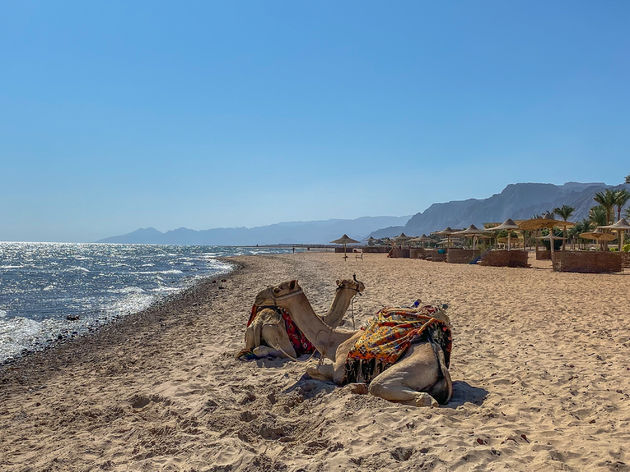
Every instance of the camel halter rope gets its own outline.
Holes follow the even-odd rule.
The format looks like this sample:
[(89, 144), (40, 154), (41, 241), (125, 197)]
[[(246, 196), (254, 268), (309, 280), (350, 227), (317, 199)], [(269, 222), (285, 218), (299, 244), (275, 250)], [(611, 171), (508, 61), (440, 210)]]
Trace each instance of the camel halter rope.
[[(353, 328), (354, 329), (356, 330), (355, 320), (354, 313), (354, 304), (355, 298), (353, 297), (351, 301), (351, 316)], [(354, 273), (353, 276), (353, 280), (358, 284), (359, 282), (356, 277), (356, 273)], [(360, 296), (362, 296), (362, 293), (357, 289), (359, 288), (355, 288), (356, 293)]]

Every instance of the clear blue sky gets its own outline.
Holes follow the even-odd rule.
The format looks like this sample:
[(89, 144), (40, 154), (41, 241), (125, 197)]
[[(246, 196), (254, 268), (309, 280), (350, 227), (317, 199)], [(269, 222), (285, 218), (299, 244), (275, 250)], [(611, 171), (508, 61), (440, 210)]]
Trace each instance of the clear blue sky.
[(277, 1), (191, 2), (125, 1), (35, 2), (22, 0), (2, 3), (0, 29), (0, 239), (89, 241), (151, 225), (162, 230), (183, 226), (198, 229), (222, 226), (251, 226), (282, 221), (413, 214), (438, 201), (490, 196), (511, 182), (601, 181), (616, 185), (630, 172), (630, 2), (531, 1), (405, 2)]

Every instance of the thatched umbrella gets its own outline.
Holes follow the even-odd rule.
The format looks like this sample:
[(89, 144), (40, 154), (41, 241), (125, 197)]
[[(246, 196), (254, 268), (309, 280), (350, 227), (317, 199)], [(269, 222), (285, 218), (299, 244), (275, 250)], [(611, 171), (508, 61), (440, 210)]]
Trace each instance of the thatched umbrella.
[(601, 245), (604, 242), (614, 241), (615, 237), (612, 233), (608, 233), (602, 232), (599, 228), (592, 232), (588, 232), (580, 233), (579, 237), (583, 239), (595, 240), (597, 242)]
[(604, 226), (600, 226), (596, 229), (610, 229), (618, 232), (619, 242), (619, 251), (621, 251), (623, 245), (624, 233), (626, 230), (630, 230), (630, 225), (625, 218), (621, 218), (620, 220), (615, 223), (611, 225)]
[(473, 223), (469, 227), (464, 230), (453, 233), (453, 235), (458, 235), (466, 237), (472, 237), (473, 241), (473, 250), (475, 249), (477, 238), (481, 235), (485, 235), (486, 232), (477, 228)]
[[(567, 228), (575, 226), (575, 223), (567, 221), (561, 220), (557, 220), (553, 218), (552, 214), (549, 214), (544, 217), (540, 218), (533, 218), (528, 220), (520, 221), (518, 224), (520, 229), (527, 231), (534, 231), (543, 229), (547, 229), (552, 230), (552, 228), (557, 227), (563, 228), (563, 230), (565, 233)], [(551, 245), (551, 252), (553, 252), (553, 245)]]
[(403, 231), (400, 235), (395, 237), (394, 240), (396, 243), (401, 245), (402, 248), (402, 244), (409, 241), (413, 237), (407, 236)]
[(500, 231), (507, 230), (508, 236), (507, 243), (508, 241), (508, 251), (511, 250), (511, 234), (512, 230), (516, 230), (521, 228), (513, 220), (508, 218), (501, 225), (490, 228), (486, 228), (491, 231)]
[(346, 248), (347, 244), (356, 244), (360, 242), (351, 238), (346, 234), (345, 234), (340, 238), (336, 240), (330, 242), (333, 244), (343, 244), (344, 248), (344, 259), (347, 259)]
[(419, 243), (423, 243), (432, 241), (432, 238), (428, 237), (424, 234), (421, 235), (423, 236), (416, 237), (408, 240), (409, 243), (414, 243), (418, 242)]
[(436, 236), (445, 236), (447, 239), (448, 243), (448, 247), (450, 247), (450, 239), (452, 234), (456, 232), (455, 230), (454, 230), (449, 226), (445, 228), (445, 229), (431, 233), (432, 234)]
[(564, 237), (556, 236), (554, 235), (552, 231), (550, 231), (547, 235), (536, 237), (537, 240), (548, 240), (550, 244), (550, 249), (552, 253), (553, 251), (554, 245), (554, 241), (557, 240), (563, 240), (564, 242), (565, 238)]

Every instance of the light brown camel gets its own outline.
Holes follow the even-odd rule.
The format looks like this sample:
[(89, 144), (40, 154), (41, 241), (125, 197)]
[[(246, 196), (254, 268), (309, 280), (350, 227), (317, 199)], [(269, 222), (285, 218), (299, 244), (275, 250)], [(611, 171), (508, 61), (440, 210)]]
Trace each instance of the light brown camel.
[[(287, 334), (283, 318), (279, 312), (271, 308), (264, 308), (258, 312), (247, 328), (245, 337), (246, 343), (245, 349), (237, 355), (247, 352), (251, 352), (257, 357), (263, 357), (267, 356), (296, 358), (297, 354)], [(365, 290), (365, 285), (357, 280), (356, 276), (352, 279), (336, 280), (337, 287), (335, 297), (327, 313), (320, 318), (324, 323), (333, 328), (337, 327), (341, 322), (354, 296)]]
[[(387, 400), (417, 406), (436, 406), (440, 403), (446, 404), (452, 396), (452, 384), (442, 349), (427, 341), (411, 345), (398, 362), (376, 376), (369, 384), (369, 393)], [(320, 365), (306, 370), (312, 378), (334, 382), (339, 385), (345, 384), (345, 365), (348, 353), (362, 332), (334, 329), (326, 325), (314, 312), (297, 281), (293, 280), (261, 291), (256, 298), (256, 305), (272, 304), (287, 309), (295, 323), (308, 339), (323, 356), (333, 361), (333, 364)], [(441, 321), (451, 325), (446, 314), (440, 313)]]

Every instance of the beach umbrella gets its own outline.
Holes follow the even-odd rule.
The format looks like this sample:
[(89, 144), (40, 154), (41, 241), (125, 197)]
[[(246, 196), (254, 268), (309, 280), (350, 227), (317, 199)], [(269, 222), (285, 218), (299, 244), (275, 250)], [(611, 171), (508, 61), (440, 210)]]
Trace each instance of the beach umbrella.
[(454, 235), (458, 235), (466, 237), (473, 237), (473, 249), (475, 249), (477, 238), (480, 236), (485, 235), (485, 231), (479, 229), (472, 223), (469, 227), (461, 231), (458, 231), (452, 234)]
[(407, 236), (403, 231), (400, 235), (394, 238), (394, 241), (398, 244), (402, 245), (404, 242), (408, 242), (413, 237)]
[(596, 230), (597, 231), (580, 233), (579, 237), (583, 239), (587, 239), (594, 240), (600, 242), (607, 241), (611, 241), (615, 239), (614, 234), (601, 232)]
[(548, 215), (541, 218), (531, 218), (533, 219), (519, 221), (518, 225), (521, 230), (532, 231), (543, 229), (550, 229), (554, 227), (559, 227), (564, 229), (575, 226), (575, 223), (569, 221), (559, 220), (554, 219), (552, 215)]
[(554, 245), (553, 241), (558, 240), (565, 240), (565, 238), (561, 236), (555, 236), (551, 230), (548, 235), (547, 235), (536, 237), (537, 240), (548, 240), (550, 243), (550, 249), (553, 253), (553, 249)]
[(344, 259), (347, 259), (346, 248), (347, 244), (356, 244), (360, 242), (351, 238), (346, 234), (345, 234), (340, 238), (336, 240), (330, 242), (336, 244), (343, 244), (344, 248)]
[(494, 231), (500, 231), (507, 230), (508, 235), (507, 239), (508, 245), (508, 251), (511, 250), (511, 234), (512, 230), (516, 230), (521, 228), (513, 220), (508, 218), (501, 225), (490, 228), (487, 230)]
[(588, 232), (580, 233), (579, 237), (583, 239), (590, 239), (595, 241), (601, 244), (606, 241), (611, 241), (615, 239), (615, 236), (611, 233), (605, 233), (598, 229), (592, 232)]
[(623, 250), (622, 249), (624, 236), (625, 231), (630, 230), (630, 225), (625, 218), (621, 218), (620, 220), (615, 223), (611, 225), (604, 226), (600, 226), (596, 229), (610, 229), (618, 232), (619, 240), (619, 251)]
[(436, 236), (446, 236), (450, 247), (450, 239), (452, 234), (456, 232), (457, 231), (453, 229), (449, 226), (448, 225), (445, 229), (431, 233), (432, 234)]
[[(575, 226), (575, 223), (567, 221), (561, 220), (557, 220), (553, 218), (552, 214), (548, 214), (544, 217), (540, 218), (534, 218), (527, 220), (519, 221), (518, 224), (521, 230), (530, 231), (535, 231), (543, 229), (548, 229), (550, 230), (555, 227), (561, 227), (565, 233), (567, 228)], [(552, 254), (554, 252), (553, 245), (550, 245)]]
[(432, 241), (432, 239), (424, 234), (421, 235), (423, 236), (416, 237), (409, 240), (407, 241), (410, 243), (414, 243), (416, 242), (423, 243)]

